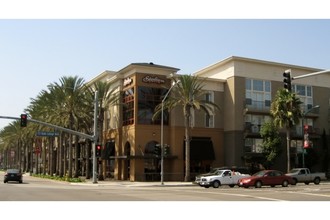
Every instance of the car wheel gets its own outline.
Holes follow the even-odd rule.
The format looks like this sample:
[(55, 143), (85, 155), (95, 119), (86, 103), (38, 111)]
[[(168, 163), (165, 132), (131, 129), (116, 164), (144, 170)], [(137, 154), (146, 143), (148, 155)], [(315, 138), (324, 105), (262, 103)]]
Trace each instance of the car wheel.
[(318, 185), (320, 182), (321, 181), (320, 178), (315, 178), (314, 180), (314, 184)]
[(282, 184), (282, 187), (287, 187), (289, 183), (288, 182), (287, 180), (284, 180)]
[(22, 183), (24, 181), (19, 181), (19, 183)]
[(275, 185), (271, 185), (272, 188), (276, 186)]
[(219, 181), (214, 181), (213, 184), (213, 188), (219, 188), (220, 184), (221, 185)]
[(205, 186), (205, 188), (209, 188), (209, 186)]
[(309, 185), (309, 182), (305, 182), (306, 185)]
[(262, 184), (262, 182), (261, 181), (257, 181), (255, 184), (255, 188), (261, 188)]
[(292, 184), (292, 185), (296, 185), (298, 181), (296, 181), (298, 180), (294, 178)]
[(228, 186), (232, 187), (230, 188), (232, 188), (236, 185), (232, 184)]

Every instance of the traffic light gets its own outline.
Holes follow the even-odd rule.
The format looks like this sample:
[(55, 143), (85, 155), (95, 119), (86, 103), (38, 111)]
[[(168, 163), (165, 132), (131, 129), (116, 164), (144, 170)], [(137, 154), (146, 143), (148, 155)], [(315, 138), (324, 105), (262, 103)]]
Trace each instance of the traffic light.
[(170, 154), (170, 148), (167, 144), (164, 148), (164, 156), (169, 156)]
[(96, 145), (96, 149), (95, 154), (96, 157), (101, 157), (101, 145)]
[(161, 155), (161, 148), (159, 144), (155, 145), (153, 154), (157, 157), (160, 157)]
[(292, 81), (291, 74), (291, 70), (289, 69), (290, 70), (286, 70), (283, 74), (284, 79), (283, 80), (284, 84), (284, 88), (288, 90), (290, 93), (291, 91), (291, 87), (292, 89), (291, 82)]
[(26, 127), (27, 125), (27, 114), (21, 114), (20, 117), (20, 126), (22, 127)]

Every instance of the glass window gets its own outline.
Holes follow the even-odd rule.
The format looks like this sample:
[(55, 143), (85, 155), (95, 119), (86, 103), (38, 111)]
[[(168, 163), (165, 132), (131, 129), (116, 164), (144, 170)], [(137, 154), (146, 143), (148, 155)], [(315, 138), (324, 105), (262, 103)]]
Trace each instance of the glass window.
[(298, 95), (299, 99), (303, 102), (302, 109), (303, 111), (307, 111), (308, 109), (312, 108), (313, 104), (312, 89), (312, 87), (311, 86), (301, 85), (293, 85), (293, 91)]
[(251, 90), (251, 79), (246, 79), (246, 90)]
[[(138, 90), (138, 123), (141, 124), (160, 124), (161, 122), (161, 113), (159, 116), (156, 120), (152, 120), (153, 116), (154, 115), (156, 106), (160, 104), (162, 100), (162, 98), (166, 93), (169, 90), (165, 89), (146, 87), (139, 87)], [(169, 115), (167, 111), (164, 111), (164, 115), (163, 113), (164, 119), (164, 124), (168, 124), (168, 119)]]
[(297, 94), (302, 96), (306, 96), (305, 86), (297, 85), (296, 88), (296, 92)]
[(271, 101), (271, 83), (270, 81), (266, 81), (250, 79), (246, 79), (246, 105), (261, 110), (265, 109), (269, 109)]
[[(205, 126), (209, 128), (213, 128), (214, 126), (214, 115), (211, 115), (205, 114)], [(214, 93), (212, 92), (207, 92), (205, 95), (205, 100), (210, 102), (214, 102)]]
[(123, 99), (123, 104), (124, 102), (123, 109), (123, 125), (127, 125), (134, 124), (134, 90), (135, 89), (131, 88), (125, 91), (124, 90)]
[(258, 91), (263, 91), (264, 90), (263, 87), (263, 81), (259, 80), (253, 80), (253, 90)]

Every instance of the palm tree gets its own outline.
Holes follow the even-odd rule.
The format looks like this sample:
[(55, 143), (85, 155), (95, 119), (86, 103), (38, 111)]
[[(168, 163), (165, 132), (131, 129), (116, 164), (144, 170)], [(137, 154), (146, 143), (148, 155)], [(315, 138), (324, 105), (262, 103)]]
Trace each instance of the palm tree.
[[(85, 105), (89, 105), (85, 101), (86, 96), (85, 95), (86, 88), (84, 85), (84, 79), (77, 76), (70, 76), (68, 77), (64, 77), (60, 78), (60, 83), (55, 82), (49, 85), (48, 87), (51, 93), (56, 99), (59, 104), (56, 109), (57, 111), (57, 115), (61, 116), (61, 120), (63, 121), (65, 126), (66, 126), (71, 130), (78, 130), (78, 122), (81, 114), (81, 110), (85, 109)], [(73, 137), (71, 133), (68, 140), (69, 144), (68, 153), (69, 158), (68, 159), (68, 178), (72, 178), (72, 172), (73, 168), (72, 163), (72, 147)], [(76, 153), (75, 160), (76, 162), (78, 159)], [(78, 140), (76, 137), (76, 144)]]
[[(182, 107), (184, 119), (185, 131), (185, 174), (184, 181), (190, 181), (190, 145), (191, 115), (192, 110), (201, 110), (207, 113), (208, 115), (213, 114), (216, 109), (220, 108), (214, 103), (205, 99), (206, 90), (203, 90), (205, 78), (201, 79), (196, 76), (188, 75), (179, 75), (177, 79), (173, 78), (176, 84), (173, 88), (173, 92), (164, 103), (163, 109), (170, 111), (174, 108), (178, 106)], [(157, 118), (161, 112), (162, 108), (162, 104), (157, 105), (153, 119)]]
[(291, 92), (285, 89), (278, 90), (274, 101), (272, 102), (270, 112), (274, 119), (275, 126), (279, 126), (281, 128), (285, 127), (286, 131), (287, 147), (286, 152), (287, 150), (287, 170), (289, 173), (290, 167), (290, 149), (291, 145), (290, 136), (290, 131), (294, 125), (298, 124), (299, 120), (302, 116), (300, 105), (302, 103), (298, 97), (296, 97), (296, 94)]

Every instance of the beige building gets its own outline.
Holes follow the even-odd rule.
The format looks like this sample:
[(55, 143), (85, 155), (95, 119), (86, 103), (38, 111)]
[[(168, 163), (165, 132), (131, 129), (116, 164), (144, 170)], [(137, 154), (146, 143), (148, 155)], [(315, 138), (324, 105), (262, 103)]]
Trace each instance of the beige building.
[[(191, 167), (192, 177), (197, 173), (208, 171), (211, 167), (228, 166), (249, 166), (260, 163), (262, 159), (260, 147), (262, 140), (259, 133), (261, 125), (269, 119), (269, 108), (277, 90), (283, 87), (283, 72), (287, 69), (291, 69), (294, 76), (320, 71), (318, 69), (239, 57), (230, 57), (194, 73), (198, 76), (207, 78), (204, 88), (207, 92), (206, 99), (212, 100), (222, 109), (209, 117), (201, 112), (193, 112), (191, 150)], [(123, 105), (110, 106), (106, 112), (103, 133), (105, 149), (106, 171), (108, 175), (120, 180), (143, 181), (155, 181), (160, 180), (160, 159), (155, 150), (161, 141), (161, 119), (152, 121), (153, 110), (155, 106), (161, 103), (162, 99), (172, 84), (170, 77), (178, 73), (179, 69), (150, 63), (133, 63), (116, 72), (106, 71), (91, 81), (104, 80), (112, 83), (115, 88), (122, 93)], [(293, 89), (299, 96), (304, 103), (303, 107), (304, 113), (316, 105), (320, 105), (319, 111), (311, 112), (305, 116), (305, 121), (309, 126), (310, 138), (314, 146), (306, 157), (306, 165), (316, 169), (327, 169), (328, 165), (325, 161), (329, 156), (323, 152), (328, 152), (325, 139), (321, 137), (324, 130), (327, 138), (329, 131), (329, 123), (330, 78), (327, 74), (314, 77), (293, 81)], [(167, 153), (164, 163), (164, 181), (184, 179), (184, 124), (182, 110), (178, 108), (168, 113), (164, 112), (164, 143), (167, 147)], [(301, 165), (302, 145), (302, 127), (301, 123), (292, 130), (291, 165), (296, 166)], [(284, 151), (275, 166), (279, 169), (285, 170), (286, 164)], [(282, 145), (285, 150), (285, 138)]]

